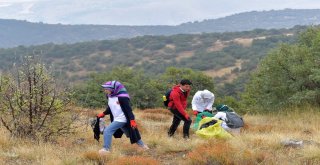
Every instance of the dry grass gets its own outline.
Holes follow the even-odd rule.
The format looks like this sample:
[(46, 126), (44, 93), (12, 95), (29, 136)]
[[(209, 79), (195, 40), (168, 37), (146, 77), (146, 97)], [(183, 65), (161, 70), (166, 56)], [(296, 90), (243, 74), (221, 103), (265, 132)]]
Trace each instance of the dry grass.
[(121, 165), (156, 165), (160, 164), (160, 162), (152, 158), (145, 157), (139, 156), (132, 156), (128, 157), (122, 157), (116, 160), (110, 162), (110, 164)]
[[(214, 139), (206, 140), (200, 138), (191, 131), (191, 138), (188, 142), (182, 138), (182, 122), (173, 138), (167, 138), (167, 131), (171, 123), (172, 117), (169, 111), (162, 109), (135, 110), (138, 126), (141, 131), (143, 141), (150, 146), (150, 150), (145, 151), (136, 145), (132, 145), (127, 138), (117, 139), (113, 139), (112, 146), (112, 153), (102, 156), (97, 151), (102, 147), (102, 139), (97, 143), (93, 138), (93, 134), (91, 129), (88, 125), (80, 128), (78, 134), (67, 137), (60, 137), (51, 143), (40, 142), (36, 143), (29, 140), (19, 139), (12, 138), (4, 128), (0, 128), (0, 164), (47, 164), (51, 165), (70, 164), (136, 164), (223, 164), (282, 164), (286, 165), (297, 164), (320, 164), (320, 113), (318, 109), (307, 108), (302, 111), (293, 108), (290, 113), (282, 112), (277, 114), (261, 115), (245, 115), (244, 118), (246, 124), (241, 133), (228, 140), (220, 140)], [(91, 109), (72, 108), (81, 115), (84, 122), (98, 113), (103, 111), (103, 109), (89, 110)], [(304, 140), (304, 147), (286, 147), (280, 143), (287, 139)]]

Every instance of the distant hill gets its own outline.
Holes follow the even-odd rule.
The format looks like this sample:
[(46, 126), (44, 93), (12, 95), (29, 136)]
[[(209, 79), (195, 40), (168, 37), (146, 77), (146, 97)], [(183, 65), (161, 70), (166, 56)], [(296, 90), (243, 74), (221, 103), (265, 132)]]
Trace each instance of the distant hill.
[(247, 12), (236, 14), (222, 18), (206, 20), (198, 22), (192, 22), (186, 23), (176, 26), (125, 26), (103, 25), (70, 25), (56, 24), (34, 23), (24, 21), (0, 19), (0, 48), (4, 48), (13, 47), (21, 45), (28, 46), (49, 43), (54, 43), (58, 44), (65, 43), (73, 43), (87, 41), (126, 38), (132, 38), (137, 36), (152, 35), (163, 35), (186, 34), (195, 34), (217, 32), (229, 32), (246, 31), (256, 29), (273, 29), (290, 28), (296, 25), (317, 25), (320, 21), (320, 9), (286, 9), (284, 10), (258, 11)]

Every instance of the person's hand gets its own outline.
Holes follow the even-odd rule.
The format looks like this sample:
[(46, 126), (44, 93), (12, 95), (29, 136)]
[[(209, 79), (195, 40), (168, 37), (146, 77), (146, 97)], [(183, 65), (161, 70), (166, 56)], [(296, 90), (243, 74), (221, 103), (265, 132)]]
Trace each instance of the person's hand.
[(193, 110), (193, 113), (196, 117), (198, 113), (198, 111), (197, 110)]
[(130, 126), (133, 128), (137, 128), (137, 124), (136, 124), (135, 120), (130, 120)]
[(103, 113), (104, 112), (100, 113), (96, 116), (99, 118), (102, 118), (106, 115)]
[(188, 114), (187, 113), (183, 116), (188, 120), (190, 120), (190, 118)]

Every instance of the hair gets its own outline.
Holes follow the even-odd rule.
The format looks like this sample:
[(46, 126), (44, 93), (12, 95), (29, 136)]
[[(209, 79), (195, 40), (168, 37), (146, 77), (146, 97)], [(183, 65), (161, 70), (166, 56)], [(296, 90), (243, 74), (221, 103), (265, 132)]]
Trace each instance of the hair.
[(181, 85), (192, 85), (192, 82), (190, 80), (186, 79), (182, 79), (180, 82)]

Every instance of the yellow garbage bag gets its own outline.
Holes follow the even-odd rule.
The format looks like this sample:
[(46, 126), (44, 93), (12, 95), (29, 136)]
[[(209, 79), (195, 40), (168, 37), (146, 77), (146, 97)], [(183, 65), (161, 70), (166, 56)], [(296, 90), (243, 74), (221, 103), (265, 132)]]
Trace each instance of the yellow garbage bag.
[[(213, 138), (226, 139), (232, 137), (232, 135), (223, 129), (221, 126), (222, 121), (212, 117), (204, 117), (199, 123), (198, 129), (195, 133), (199, 136), (206, 139)], [(205, 128), (200, 129), (202, 125), (212, 121), (212, 120), (216, 120), (218, 121), (214, 124)]]

